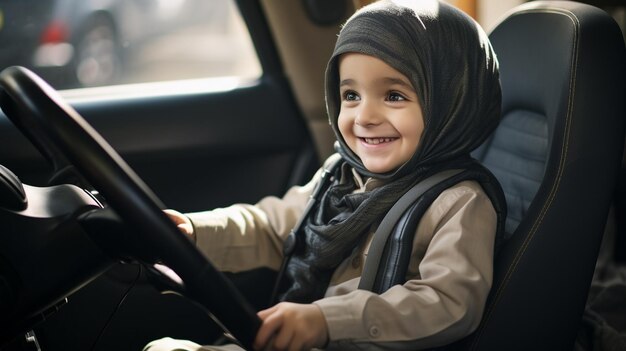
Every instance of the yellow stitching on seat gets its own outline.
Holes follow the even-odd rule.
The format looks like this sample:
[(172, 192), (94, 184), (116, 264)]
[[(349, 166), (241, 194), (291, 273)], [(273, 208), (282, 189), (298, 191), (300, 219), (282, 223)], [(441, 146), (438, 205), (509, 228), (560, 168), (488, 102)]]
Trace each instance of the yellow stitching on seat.
[(495, 305), (497, 304), (519, 262), (524, 255), (526, 250), (533, 238), (536, 232), (538, 227), (542, 222), (556, 195), (556, 191), (560, 184), (569, 145), (569, 141), (572, 110), (574, 104), (573, 99), (575, 84), (575, 79), (578, 55), (578, 45), (580, 26), (579, 20), (571, 11), (559, 9), (530, 9), (519, 13), (517, 15), (525, 13), (553, 13), (567, 16), (573, 22), (575, 29), (573, 41), (574, 45), (572, 52), (572, 66), (570, 74), (570, 82), (568, 106), (566, 116), (565, 133), (563, 143), (563, 147), (558, 168), (556, 181), (549, 194), (547, 202), (540, 212), (540, 216), (531, 229), (530, 233), (517, 253), (512, 264), (509, 268), (502, 283), (496, 292), (492, 301), (489, 305), (471, 343), (470, 349), (475, 350), (484, 331), (484, 326), (490, 318)]

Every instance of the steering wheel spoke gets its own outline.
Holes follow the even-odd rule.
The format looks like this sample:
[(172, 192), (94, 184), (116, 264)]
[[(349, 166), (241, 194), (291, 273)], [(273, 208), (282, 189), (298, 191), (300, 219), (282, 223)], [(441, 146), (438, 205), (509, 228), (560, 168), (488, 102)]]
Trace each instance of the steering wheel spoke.
[(56, 170), (71, 166), (103, 195), (108, 204), (130, 229), (124, 235), (138, 247), (145, 251), (141, 256), (151, 256), (159, 259), (174, 270), (183, 280), (189, 296), (203, 306), (218, 319), (228, 332), (236, 337), (244, 347), (250, 348), (261, 322), (252, 308), (225, 276), (221, 274), (163, 212), (163, 205), (150, 189), (110, 145), (57, 92), (34, 73), (22, 67), (10, 67), (0, 72), (0, 106), (7, 116), (21, 131), (52, 163)]

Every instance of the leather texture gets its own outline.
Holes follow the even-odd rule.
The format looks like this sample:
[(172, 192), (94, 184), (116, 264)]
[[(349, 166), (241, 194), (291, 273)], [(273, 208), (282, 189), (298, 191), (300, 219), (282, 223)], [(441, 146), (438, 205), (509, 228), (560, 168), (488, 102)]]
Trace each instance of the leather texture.
[[(519, 6), (495, 28), (489, 37), (499, 60), (502, 89), (502, 122), (490, 138), (473, 153), (497, 178), (505, 192), (509, 213), (506, 226), (509, 236), (497, 253), (494, 265), (494, 282), (480, 326), (471, 336), (441, 349), (485, 350), (572, 350), (578, 330), (620, 167), (624, 139), (626, 50), (620, 28), (608, 14), (592, 6), (570, 1), (536, 1)], [(412, 237), (405, 233), (415, 233), (417, 204), (409, 209), (392, 234), (377, 276), (377, 292), (404, 279)]]
[(505, 113), (499, 127), (490, 140), (474, 153), (474, 156), (493, 172), (500, 181), (506, 196), (508, 211), (506, 223), (506, 231), (509, 235), (514, 232), (524, 216), (540, 185), (546, 167), (548, 145), (550, 144), (550, 136), (548, 132), (548, 117), (544, 114), (520, 108)]
[(497, 256), (494, 268), (494, 284), (481, 324), (476, 332), (455, 347), (474, 350), (572, 350), (579, 326), (620, 166), (624, 137), (624, 91), (626, 58), (623, 37), (616, 22), (604, 12), (591, 6), (569, 1), (538, 1), (521, 5), (492, 31), (490, 38), (499, 60), (503, 98), (503, 122), (493, 136), (477, 154), (496, 175), (505, 189), (511, 215), (509, 226), (514, 231)]

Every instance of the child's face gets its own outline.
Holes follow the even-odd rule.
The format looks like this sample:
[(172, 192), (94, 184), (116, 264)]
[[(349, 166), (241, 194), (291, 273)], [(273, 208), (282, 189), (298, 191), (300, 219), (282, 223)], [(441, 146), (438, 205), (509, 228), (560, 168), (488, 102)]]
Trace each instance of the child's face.
[(417, 95), (408, 78), (381, 60), (372, 56), (356, 53), (346, 53), (339, 58), (339, 73), (341, 104), (338, 120), (339, 131), (350, 148), (361, 160), (366, 168), (372, 173), (384, 173), (394, 170), (409, 160), (417, 149), (424, 127), (422, 111)]

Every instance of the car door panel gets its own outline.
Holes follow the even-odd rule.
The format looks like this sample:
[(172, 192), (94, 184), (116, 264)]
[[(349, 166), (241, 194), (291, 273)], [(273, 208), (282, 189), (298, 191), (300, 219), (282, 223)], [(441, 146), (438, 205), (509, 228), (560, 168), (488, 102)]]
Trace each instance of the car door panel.
[[(157, 194), (167, 206), (185, 211), (206, 209), (238, 202), (253, 202), (268, 194), (280, 195), (290, 184), (302, 182), (309, 176), (316, 163), (308, 135), (283, 79), (265, 77), (250, 86), (218, 92), (179, 94), (168, 96), (150, 96), (127, 99), (104, 98), (78, 101), (72, 104), (104, 137), (114, 147)], [(41, 175), (46, 168), (44, 160), (4, 117), (0, 124), (0, 136), (6, 145), (0, 152), (0, 162), (11, 169), (26, 182), (42, 183), (46, 180)], [(305, 166), (296, 167), (297, 163)]]
[[(240, 2), (242, 14), (249, 26), (254, 27), (251, 33), (264, 72), (258, 80), (243, 82), (239, 86), (225, 85), (223, 89), (215, 89), (208, 80), (206, 89), (180, 89), (181, 83), (172, 83), (166, 91), (153, 95), (140, 91), (149, 86), (141, 85), (112, 88), (102, 96), (89, 97), (90, 92), (66, 93), (69, 102), (122, 156), (163, 202), (165, 206), (185, 212), (204, 210), (239, 202), (253, 203), (267, 195), (281, 195), (289, 186), (306, 182), (318, 166), (319, 162), (303, 117), (296, 103), (257, 2)], [(121, 349), (136, 350), (152, 338), (168, 335), (209, 342), (215, 333), (215, 328), (201, 309), (187, 299), (162, 297), (136, 263), (120, 263), (70, 296), (69, 302), (34, 329), (46, 350), (84, 349)], [(0, 113), (0, 163), (15, 172), (24, 183), (45, 187), (50, 177), (50, 167), (41, 155), (4, 115)], [(256, 307), (265, 304), (268, 299), (258, 292), (260, 285), (253, 280), (246, 279), (256, 291), (248, 290)], [(274, 272), (254, 273), (266, 285), (271, 285)], [(116, 93), (116, 89), (137, 89), (129, 96)]]
[[(281, 195), (290, 184), (305, 182), (318, 165), (306, 129), (301, 120), (284, 79), (264, 77), (254, 84), (227, 91), (119, 99), (109, 98), (69, 101), (73, 106), (103, 135), (168, 207), (184, 211), (204, 210), (237, 202), (254, 202), (266, 195)], [(108, 329), (98, 344), (105, 347), (108, 343), (128, 345), (136, 349), (163, 330), (166, 321), (177, 319), (180, 311), (194, 309), (191, 302), (184, 299), (160, 298), (143, 274), (140, 280), (119, 279), (120, 271), (128, 270), (127, 266), (118, 265), (68, 298), (69, 302), (35, 330), (49, 350), (64, 349), (68, 340), (67, 326), (91, 323), (93, 331)], [(5, 116), (0, 116), (0, 137), (4, 144), (0, 151), (0, 163), (13, 170), (23, 181), (36, 185), (45, 185), (49, 174), (47, 162)], [(190, 333), (180, 337), (215, 337), (215, 329), (208, 334), (206, 328), (215, 328), (199, 309), (194, 315), (188, 314), (186, 323), (179, 325)], [(76, 339), (74, 346), (86, 346), (96, 342), (98, 335), (93, 333)], [(120, 311), (116, 301), (130, 288), (132, 296)], [(151, 313), (156, 305), (160, 316), (145, 322), (142, 317)], [(90, 301), (101, 301), (90, 305), (88, 315), (83, 315), (84, 307)], [(127, 334), (128, 328), (136, 328), (135, 333)]]

